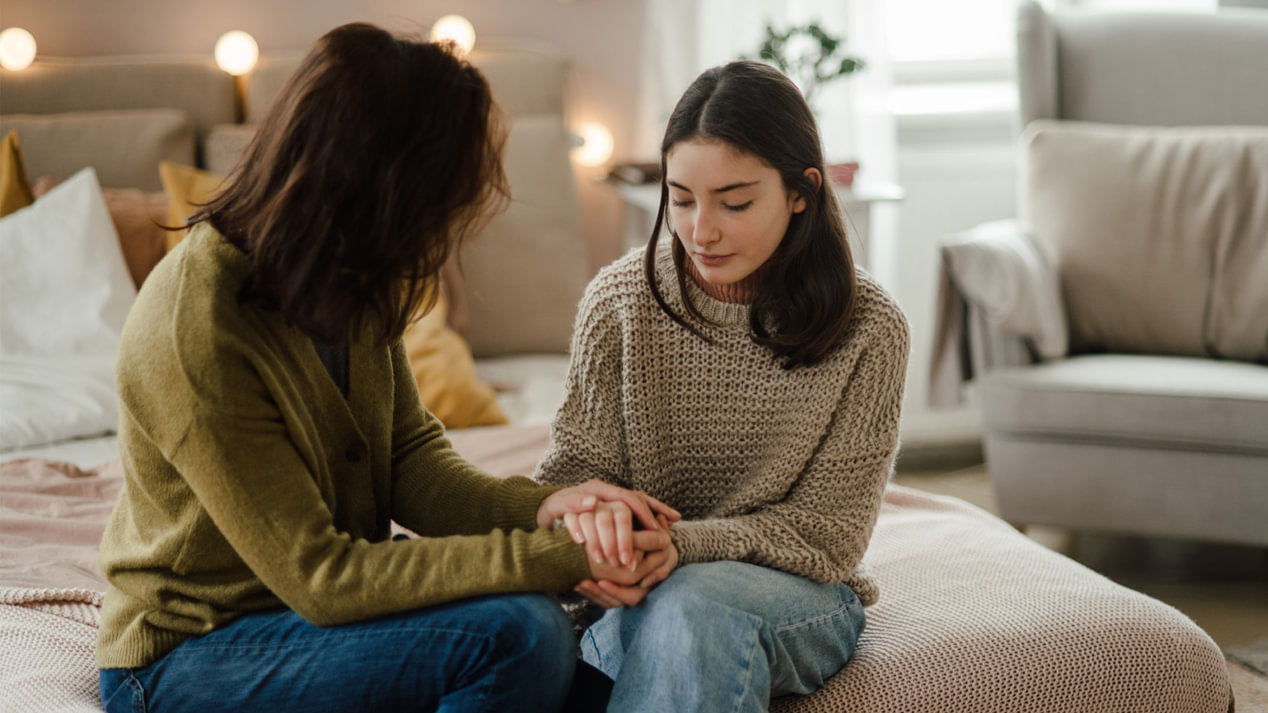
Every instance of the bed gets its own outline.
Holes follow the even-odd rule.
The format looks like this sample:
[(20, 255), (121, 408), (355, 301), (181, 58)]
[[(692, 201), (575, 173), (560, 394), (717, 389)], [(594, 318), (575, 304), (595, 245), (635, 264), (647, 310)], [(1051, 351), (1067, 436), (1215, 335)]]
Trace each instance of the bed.
[[(785, 712), (835, 711), (1207, 711), (1219, 713), (1233, 708), (1223, 656), (1209, 637), (1187, 617), (1169, 606), (1116, 584), (1026, 538), (1001, 520), (962, 501), (890, 485), (866, 560), (882, 587), (855, 659), (812, 696), (774, 700), (771, 710)], [(566, 60), (544, 48), (509, 44), (473, 54), (513, 121), (506, 165), (516, 203), (464, 250), (462, 274), (450, 283), (449, 327), (463, 334), (479, 377), (490, 389), (507, 423), (449, 430), (458, 451), (495, 475), (531, 472), (549, 444), (548, 422), (560, 398), (573, 311), (588, 277), (565, 129)], [(31, 428), (37, 398), (0, 401), (3, 423), (35, 435), (0, 452), (0, 711), (100, 711), (92, 653), (104, 584), (95, 567), (96, 547), (122, 478), (108, 400), (84, 395), (110, 386), (84, 377), (104, 354), (79, 354), (70, 362), (11, 359), (4, 351), (17, 343), (0, 340), (0, 385), (28, 390), (53, 389), (61, 412), (88, 405), (89, 416), (52, 428)], [(26, 74), (0, 73), (5, 103), (0, 132), (17, 126), (30, 174), (73, 180), (82, 166), (93, 166), (99, 192), (134, 190), (150, 196), (163, 183), (153, 175), (156, 161), (187, 162), (214, 173), (226, 171), (297, 58), (267, 56), (241, 86), (200, 59), (38, 60)], [(139, 254), (155, 257), (153, 244), (129, 251), (121, 233), (86, 232), (119, 290), (98, 298), (97, 323), (145, 267)], [(8, 320), (36, 319), (20, 310), (36, 298), (13, 290), (15, 272), (36, 273), (41, 252), (29, 247), (6, 255), (29, 262), (0, 267)], [(30, 288), (62, 291), (101, 280), (100, 264), (83, 266), (78, 278), (61, 272)], [(23, 240), (22, 226), (0, 218), (0, 242)], [(14, 365), (54, 369), (37, 379)], [(71, 262), (84, 247), (81, 240), (58, 259)], [(67, 348), (82, 349), (107, 342), (80, 339)]]

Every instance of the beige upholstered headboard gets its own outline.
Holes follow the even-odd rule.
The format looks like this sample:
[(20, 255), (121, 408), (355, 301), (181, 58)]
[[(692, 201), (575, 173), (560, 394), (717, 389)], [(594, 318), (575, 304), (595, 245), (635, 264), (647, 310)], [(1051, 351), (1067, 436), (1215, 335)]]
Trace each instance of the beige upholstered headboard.
[[(84, 166), (94, 166), (104, 186), (159, 191), (158, 160), (198, 165), (219, 174), (228, 173), (253, 134), (253, 123), (267, 112), (273, 98), (302, 58), (300, 52), (263, 55), (254, 71), (239, 81), (219, 70), (209, 57), (120, 57), (39, 59), (20, 73), (0, 69), (0, 133), (17, 128), (29, 176), (67, 177)], [(581, 234), (578, 201), (569, 155), (571, 137), (564, 125), (568, 59), (537, 44), (509, 42), (478, 47), (469, 59), (487, 75), (497, 101), (512, 118), (505, 163), (513, 194), (512, 206), (470, 242), (462, 254), (470, 324), (469, 341), (476, 356), (567, 351), (573, 316), (588, 274), (587, 251)]]
[(86, 165), (95, 167), (103, 186), (158, 191), (157, 160), (170, 160), (189, 164), (200, 160), (200, 145), (216, 125), (237, 122), (238, 112), (234, 79), (217, 68), (210, 57), (102, 57), (98, 58), (41, 58), (23, 71), (0, 70), (0, 132), (18, 129), (29, 176), (65, 178)]

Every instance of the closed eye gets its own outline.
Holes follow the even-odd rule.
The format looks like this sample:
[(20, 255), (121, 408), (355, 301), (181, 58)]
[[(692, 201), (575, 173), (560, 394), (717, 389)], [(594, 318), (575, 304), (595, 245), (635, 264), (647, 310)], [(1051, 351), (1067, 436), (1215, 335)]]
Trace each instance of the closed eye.
[(751, 199), (750, 201), (737, 205), (732, 205), (724, 203), (723, 202), (723, 206), (730, 211), (739, 212), (743, 211), (747, 209), (754, 203)]
[(693, 201), (687, 200), (675, 200), (670, 201), (674, 207), (686, 207), (692, 205)]

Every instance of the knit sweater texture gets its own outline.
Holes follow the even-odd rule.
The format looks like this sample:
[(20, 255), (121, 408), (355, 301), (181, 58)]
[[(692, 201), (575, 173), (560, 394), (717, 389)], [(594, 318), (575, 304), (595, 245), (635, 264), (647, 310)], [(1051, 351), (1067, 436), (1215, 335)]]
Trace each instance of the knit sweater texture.
[[(837, 347), (819, 364), (784, 370), (771, 350), (751, 341), (748, 305), (714, 300), (688, 277), (687, 284), (693, 304), (717, 325), (700, 325), (710, 344), (672, 321), (656, 304), (644, 277), (644, 252), (640, 248), (602, 270), (586, 289), (575, 324), (565, 399), (552, 425), (552, 445), (534, 476), (543, 483), (563, 486), (595, 477), (660, 498), (684, 514), (671, 531), (683, 564), (732, 559), (775, 568), (819, 581), (844, 581), (867, 606), (878, 599), (878, 584), (861, 563), (874, 527), (898, 447), (898, 428), (909, 343), (907, 322), (895, 301), (869, 275), (859, 271), (855, 315)], [(658, 286), (669, 305), (686, 318), (668, 246), (663, 244), (657, 255)]]
[[(348, 346), (346, 399), (323, 366), (310, 338), (279, 315), (237, 300), (250, 265), (245, 255), (204, 222), (150, 274), (126, 322), (117, 360), (117, 385), (121, 404), (120, 447), (126, 482), (101, 543), (99, 564), (110, 585), (104, 603), (95, 661), (102, 668), (147, 666), (190, 637), (208, 633), (245, 614), (287, 607), (317, 626), (337, 625), (479, 595), (517, 591), (563, 591), (590, 575), (584, 551), (563, 532), (536, 528), (536, 510), (551, 490), (522, 477), (495, 479), (469, 464), (451, 449), (440, 423), (422, 405), (402, 343), (379, 347), (368, 332)], [(402, 541), (390, 540), (391, 519), (422, 536)]]

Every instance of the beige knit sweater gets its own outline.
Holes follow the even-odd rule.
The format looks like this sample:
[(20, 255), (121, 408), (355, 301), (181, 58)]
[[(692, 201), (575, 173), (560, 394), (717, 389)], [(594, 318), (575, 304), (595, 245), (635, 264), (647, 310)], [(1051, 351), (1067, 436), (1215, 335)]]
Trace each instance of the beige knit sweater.
[[(908, 347), (908, 324), (896, 303), (869, 275), (859, 272), (856, 313), (839, 347), (818, 365), (784, 371), (771, 351), (750, 341), (747, 305), (715, 301), (688, 279), (694, 305), (719, 325), (703, 327), (711, 345), (676, 324), (658, 308), (645, 281), (641, 248), (603, 269), (587, 288), (575, 325), (565, 400), (552, 425), (552, 446), (534, 476), (546, 484), (573, 484), (593, 477), (646, 492), (680, 510), (685, 518), (672, 529), (682, 564), (732, 559), (772, 567), (821, 581), (846, 581), (866, 605), (877, 601), (877, 584), (861, 566), (895, 456)], [(663, 246), (657, 255), (658, 283), (668, 303), (685, 316), (668, 249)]]

